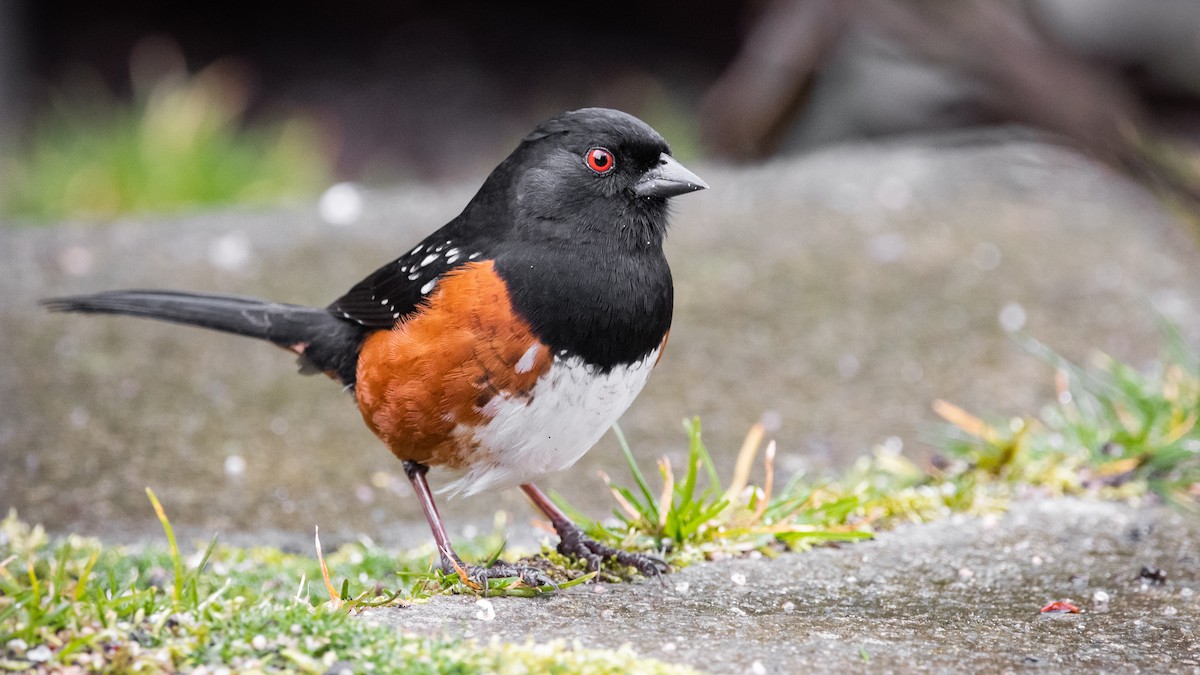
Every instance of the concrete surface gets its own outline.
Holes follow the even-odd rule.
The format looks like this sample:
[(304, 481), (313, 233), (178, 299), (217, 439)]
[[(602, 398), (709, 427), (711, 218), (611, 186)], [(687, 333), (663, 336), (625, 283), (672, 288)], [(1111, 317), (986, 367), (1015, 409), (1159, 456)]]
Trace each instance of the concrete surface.
[[(651, 581), (628, 585), (592, 585), (534, 599), (494, 598), (487, 607), (470, 597), (436, 597), (427, 605), (369, 610), (364, 617), (413, 632), (512, 641), (565, 639), (589, 647), (616, 648), (627, 642), (643, 655), (716, 673), (1098, 672), (1103, 673), (1200, 673), (1200, 518), (1164, 509), (1070, 500), (1023, 503), (1001, 518), (959, 518), (886, 532), (873, 541), (765, 559), (727, 560), (693, 567), (667, 576), (665, 586)], [(1068, 600), (1081, 610), (1079, 614), (1039, 612), (1048, 602)], [(1161, 585), (1140, 575), (1143, 567), (1160, 568), (1167, 576)]]

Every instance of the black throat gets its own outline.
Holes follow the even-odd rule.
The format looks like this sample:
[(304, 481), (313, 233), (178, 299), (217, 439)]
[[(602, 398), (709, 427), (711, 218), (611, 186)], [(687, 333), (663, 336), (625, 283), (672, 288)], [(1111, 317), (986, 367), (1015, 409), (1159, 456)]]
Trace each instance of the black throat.
[(515, 247), (496, 256), (496, 269), (508, 285), (515, 311), (530, 324), (536, 336), (557, 355), (576, 355), (602, 372), (607, 372), (618, 366), (638, 363), (660, 346), (671, 324), (673, 305), (673, 285), (670, 271), (661, 247), (656, 244), (632, 250), (617, 246), (561, 246)]

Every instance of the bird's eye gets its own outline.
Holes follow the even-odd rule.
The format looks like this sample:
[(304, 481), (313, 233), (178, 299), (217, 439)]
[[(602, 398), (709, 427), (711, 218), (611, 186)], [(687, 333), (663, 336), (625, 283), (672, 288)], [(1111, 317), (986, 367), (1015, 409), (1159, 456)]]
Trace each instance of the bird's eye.
[(588, 167), (595, 172), (599, 174), (606, 174), (613, 170), (615, 166), (615, 160), (612, 154), (608, 149), (601, 147), (595, 147), (588, 150), (585, 156), (585, 160)]

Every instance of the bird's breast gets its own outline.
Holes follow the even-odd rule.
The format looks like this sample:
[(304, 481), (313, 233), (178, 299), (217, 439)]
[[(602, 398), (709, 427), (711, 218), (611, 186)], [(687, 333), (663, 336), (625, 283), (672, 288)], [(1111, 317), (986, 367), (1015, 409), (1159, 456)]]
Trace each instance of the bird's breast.
[(466, 265), (446, 275), (417, 311), (390, 330), (377, 331), (366, 338), (359, 355), (355, 394), (365, 422), (401, 459), (429, 465), (459, 466), (468, 462), (475, 449), (460, 442), (454, 431), (462, 426), (473, 427), (488, 421), (487, 407), (495, 397), (526, 398), (551, 367), (551, 350), (534, 336), (528, 324), (514, 314), (505, 283), (495, 273), (491, 260)]
[(446, 487), (447, 491), (469, 494), (484, 490), (517, 486), (572, 466), (596, 443), (628, 408), (644, 387), (661, 351), (656, 349), (637, 362), (603, 370), (585, 362), (581, 357), (557, 355), (533, 388), (522, 395), (501, 395), (493, 398), (483, 411), (487, 419), (481, 424), (457, 430), (463, 446), (477, 448), (473, 461), (463, 467), (461, 476)]
[(511, 290), (491, 261), (473, 262), (446, 275), (418, 310), (392, 329), (374, 332), (365, 339), (359, 359), (355, 394), (365, 422), (400, 459), (458, 470), (464, 474), (450, 489), (469, 492), (518, 484), (570, 466), (582, 456), (624, 412), (644, 386), (665, 341), (665, 331), (637, 358), (605, 366), (543, 338), (514, 308)]

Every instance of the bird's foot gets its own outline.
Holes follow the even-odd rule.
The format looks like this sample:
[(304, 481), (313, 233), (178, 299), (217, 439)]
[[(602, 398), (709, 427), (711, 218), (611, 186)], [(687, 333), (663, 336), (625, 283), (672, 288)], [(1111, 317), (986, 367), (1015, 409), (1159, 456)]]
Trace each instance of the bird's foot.
[(631, 552), (612, 547), (597, 541), (588, 536), (574, 523), (555, 523), (560, 540), (557, 550), (562, 555), (584, 560), (592, 572), (599, 572), (604, 560), (611, 559), (622, 565), (634, 568), (645, 577), (659, 578), (671, 569), (666, 562), (656, 557), (644, 554)]
[(499, 562), (486, 566), (476, 565), (468, 565), (456, 556), (449, 559), (443, 557), (442, 566), (444, 572), (456, 575), (467, 584), (480, 590), (487, 596), (490, 579), (517, 578), (525, 585), (534, 588), (549, 586), (558, 589), (558, 584), (537, 567)]

